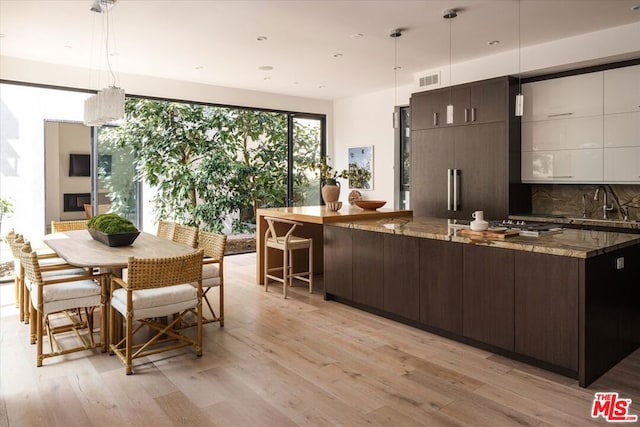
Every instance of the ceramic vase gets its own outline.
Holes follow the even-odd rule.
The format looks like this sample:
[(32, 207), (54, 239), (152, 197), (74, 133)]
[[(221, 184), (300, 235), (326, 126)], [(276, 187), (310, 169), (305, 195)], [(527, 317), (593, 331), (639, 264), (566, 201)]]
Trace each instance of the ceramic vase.
[(340, 193), (340, 183), (332, 179), (327, 179), (324, 185), (321, 190), (323, 200), (324, 200), (325, 204), (330, 202), (334, 202), (338, 201)]

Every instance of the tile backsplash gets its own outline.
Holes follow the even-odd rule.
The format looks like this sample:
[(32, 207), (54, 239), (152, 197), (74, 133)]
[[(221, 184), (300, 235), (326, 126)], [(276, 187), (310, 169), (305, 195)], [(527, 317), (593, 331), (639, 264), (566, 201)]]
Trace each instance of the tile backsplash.
[[(640, 220), (640, 185), (624, 184), (607, 184), (603, 185), (587, 184), (538, 184), (532, 186), (532, 213), (543, 215), (554, 215), (572, 217), (599, 219), (603, 219), (603, 209), (604, 201), (602, 189), (606, 189), (608, 207), (613, 206), (613, 210), (607, 211), (608, 219), (624, 219), (624, 211), (627, 210), (629, 219), (634, 220)], [(599, 188), (597, 200), (593, 198)]]

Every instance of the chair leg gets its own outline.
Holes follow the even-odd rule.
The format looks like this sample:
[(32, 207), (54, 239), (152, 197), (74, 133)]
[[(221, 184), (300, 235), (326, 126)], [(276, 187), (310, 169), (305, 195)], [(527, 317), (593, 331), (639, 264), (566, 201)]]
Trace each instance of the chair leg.
[(29, 299), (29, 303), (30, 331), (30, 344), (35, 344), (37, 339), (36, 337), (37, 331), (37, 325), (36, 314), (37, 314), (34, 306), (32, 305), (30, 300)]
[(43, 363), (43, 320), (44, 314), (38, 311), (37, 314), (36, 324), (37, 324), (36, 328), (36, 332), (37, 336), (36, 335), (37, 357), (37, 367), (41, 367)]
[(268, 257), (269, 248), (268, 248), (265, 243), (264, 252), (264, 284), (265, 292), (269, 291), (268, 290), (268, 281), (269, 279), (267, 275), (269, 270)]
[(309, 293), (313, 293), (313, 242), (309, 247), (309, 276)]
[(126, 375), (132, 375), (132, 352), (131, 354), (132, 346), (132, 314), (127, 312), (126, 321), (126, 328), (125, 355)]
[(224, 294), (223, 290), (224, 282), (221, 274), (220, 280), (219, 291), (219, 311), (220, 327), (224, 327)]
[[(20, 294), (20, 281), (17, 275), (14, 279), (14, 284), (15, 300), (15, 304), (17, 308), (20, 308), (20, 316), (22, 316), (23, 312), (21, 303)], [(18, 261), (13, 261), (16, 262)]]
[(15, 279), (16, 293), (16, 306), (19, 307), (19, 321), (24, 322), (25, 315), (25, 311), (23, 289), (20, 279), (16, 275)]
[(283, 281), (282, 287), (283, 285), (283, 296), (286, 300), (287, 296), (288, 281), (289, 275), (289, 267), (288, 250), (284, 249), (283, 252), (283, 264), (282, 277)]

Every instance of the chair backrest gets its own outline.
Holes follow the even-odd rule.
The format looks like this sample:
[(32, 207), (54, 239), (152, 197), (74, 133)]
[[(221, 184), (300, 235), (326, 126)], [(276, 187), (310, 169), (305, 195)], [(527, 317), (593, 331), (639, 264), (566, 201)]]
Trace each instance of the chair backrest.
[[(297, 226), (303, 226), (303, 223), (291, 220), (280, 218), (264, 217), (268, 224), (268, 229), (265, 236), (266, 239), (272, 237), (278, 240), (288, 240)], [(287, 231), (284, 233), (278, 234), (278, 228), (281, 228), (275, 226), (278, 224), (284, 224)]]
[[(85, 215), (86, 219), (90, 219), (93, 215), (92, 214), (92, 205), (90, 204), (84, 204), (83, 207), (84, 207)], [(99, 204), (98, 207), (98, 214), (101, 214), (108, 213), (110, 209), (110, 204)]]
[(214, 233), (200, 230), (199, 234), (198, 243), (198, 248), (203, 249), (204, 251), (204, 256), (217, 260), (222, 261), (223, 259), (226, 246), (227, 236), (223, 234)]
[(51, 232), (53, 233), (71, 231), (87, 229), (87, 225), (88, 221), (86, 220), (59, 221), (51, 220)]
[(198, 232), (198, 228), (179, 224), (176, 223), (174, 229), (173, 241), (187, 245), (196, 248), (197, 246)]
[(157, 232), (157, 236), (170, 240), (173, 240), (175, 229), (175, 223), (170, 221), (160, 220), (158, 224)]
[(175, 257), (155, 258), (142, 258), (130, 257), (128, 260), (128, 272), (126, 284), (127, 289), (135, 290), (140, 289), (157, 288), (179, 284), (196, 282), (202, 280), (202, 270), (203, 250), (200, 249), (190, 254)]
[(23, 246), (20, 251), (20, 261), (21, 265), (24, 270), (25, 275), (28, 280), (35, 285), (40, 285), (42, 282), (42, 278), (39, 264), (37, 255), (35, 251), (32, 251), (31, 245), (27, 241)]
[(20, 252), (24, 243), (24, 239), (22, 235), (18, 234), (16, 234), (14, 238), (9, 240), (9, 238), (7, 241), (10, 247), (14, 259), (19, 260), (20, 258)]

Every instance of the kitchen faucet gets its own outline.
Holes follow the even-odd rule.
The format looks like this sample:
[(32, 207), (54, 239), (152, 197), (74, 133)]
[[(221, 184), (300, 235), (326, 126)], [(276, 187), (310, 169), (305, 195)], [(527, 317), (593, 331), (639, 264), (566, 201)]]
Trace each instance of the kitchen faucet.
[(602, 190), (603, 196), (603, 204), (602, 208), (603, 212), (603, 219), (608, 219), (607, 211), (611, 211), (614, 209), (613, 202), (610, 207), (608, 206), (607, 205), (607, 192), (605, 187), (603, 186), (598, 186), (595, 192), (593, 201), (597, 201), (600, 190)]

